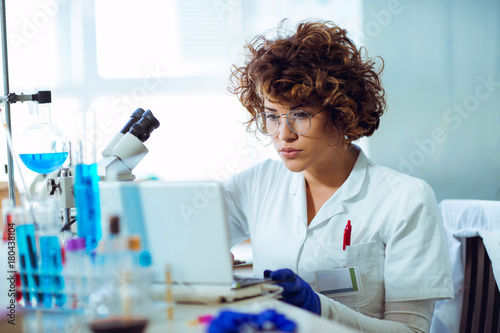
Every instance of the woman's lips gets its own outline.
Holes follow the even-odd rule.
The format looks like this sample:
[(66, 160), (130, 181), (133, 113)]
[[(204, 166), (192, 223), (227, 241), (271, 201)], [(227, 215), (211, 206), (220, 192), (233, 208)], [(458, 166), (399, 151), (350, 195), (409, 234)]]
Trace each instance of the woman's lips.
[(280, 151), (280, 153), (283, 157), (288, 158), (295, 158), (299, 156), (302, 151), (303, 150), (300, 150), (292, 148), (282, 148)]

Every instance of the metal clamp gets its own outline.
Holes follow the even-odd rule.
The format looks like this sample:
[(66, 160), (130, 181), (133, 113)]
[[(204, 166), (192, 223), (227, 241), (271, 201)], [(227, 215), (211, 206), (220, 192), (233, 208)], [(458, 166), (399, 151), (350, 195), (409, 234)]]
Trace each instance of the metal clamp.
[(20, 93), (22, 94), (11, 93), (6, 96), (1, 97), (0, 99), (1, 101), (5, 101), (12, 104), (17, 102), (21, 102), (32, 101), (40, 103), (40, 104), (51, 103), (51, 91), (39, 91), (35, 94), (26, 94)]

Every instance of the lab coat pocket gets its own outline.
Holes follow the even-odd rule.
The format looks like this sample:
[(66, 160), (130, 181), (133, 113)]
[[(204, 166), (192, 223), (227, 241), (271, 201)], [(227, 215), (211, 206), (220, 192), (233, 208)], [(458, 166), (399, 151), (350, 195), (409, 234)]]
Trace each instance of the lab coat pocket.
[(361, 288), (362, 292), (343, 293), (342, 295), (330, 294), (325, 293), (325, 295), (349, 307), (361, 307), (367, 305), (375, 299), (379, 288), (381, 279), (378, 272), (379, 259), (377, 255), (377, 250), (375, 241), (372, 242), (348, 246), (343, 250), (340, 244), (325, 243), (319, 244), (316, 250), (317, 267), (317, 271), (329, 271), (341, 268), (355, 268), (359, 269), (359, 273)]

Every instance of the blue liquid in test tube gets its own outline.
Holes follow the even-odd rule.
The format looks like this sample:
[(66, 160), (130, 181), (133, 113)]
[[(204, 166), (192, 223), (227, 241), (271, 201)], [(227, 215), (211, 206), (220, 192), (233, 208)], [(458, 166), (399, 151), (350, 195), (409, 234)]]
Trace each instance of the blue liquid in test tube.
[(97, 171), (97, 164), (77, 164), (76, 169), (74, 190), (75, 194), (75, 200), (77, 211), (77, 228), (79, 237), (85, 238), (86, 248), (88, 252), (95, 250), (102, 235), (99, 193), (98, 183), (100, 178)]
[(34, 224), (26, 224), (24, 225), (18, 225), (16, 228), (18, 246), (21, 268), (20, 274), (21, 276), (21, 281), (26, 291), (22, 295), (26, 295), (25, 302), (30, 305), (33, 296), (36, 298), (37, 303), (43, 302), (43, 295), (40, 288), (40, 279), (38, 273), (38, 259), (36, 251)]
[(42, 284), (44, 291), (43, 305), (48, 308), (52, 308), (52, 301), (55, 296), (56, 306), (61, 307), (64, 305), (66, 298), (63, 291), (64, 287), (64, 281), (61, 274), (62, 270), (62, 265), (61, 250), (58, 237), (56, 236), (40, 236), (41, 267)]
[(29, 154), (19, 154), (20, 157), (24, 164), (31, 170), (38, 173), (45, 174), (49, 173), (58, 169), (66, 160), (68, 156), (68, 152), (59, 152), (57, 153)]

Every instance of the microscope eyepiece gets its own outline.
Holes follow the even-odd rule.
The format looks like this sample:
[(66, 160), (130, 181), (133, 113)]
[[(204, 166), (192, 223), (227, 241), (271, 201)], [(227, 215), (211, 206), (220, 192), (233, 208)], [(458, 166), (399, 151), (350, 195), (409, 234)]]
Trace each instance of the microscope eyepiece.
[(139, 121), (145, 112), (142, 108), (137, 108), (132, 114), (129, 120), (120, 132), (123, 134), (125, 134), (129, 131), (133, 124), (134, 124)]
[(128, 132), (137, 137), (141, 142), (145, 142), (149, 137), (152, 132), (160, 125), (159, 121), (155, 118), (150, 110), (147, 110), (142, 116), (140, 120), (133, 124)]

